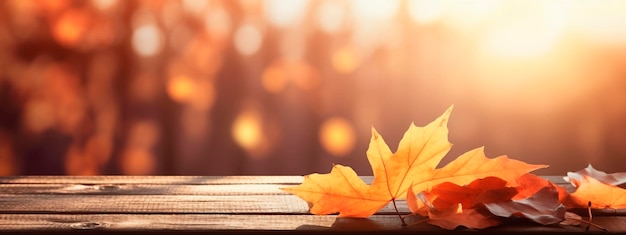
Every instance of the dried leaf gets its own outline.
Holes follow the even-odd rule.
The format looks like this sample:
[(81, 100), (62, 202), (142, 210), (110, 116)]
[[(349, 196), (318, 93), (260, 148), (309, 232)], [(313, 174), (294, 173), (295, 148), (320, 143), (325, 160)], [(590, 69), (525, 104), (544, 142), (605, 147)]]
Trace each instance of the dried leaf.
[(513, 181), (523, 174), (536, 169), (547, 167), (546, 165), (532, 165), (503, 156), (492, 159), (487, 159), (482, 148), (477, 148), (460, 156), (441, 169), (434, 169), (452, 146), (448, 141), (448, 133), (447, 124), (452, 106), (447, 111), (434, 121), (423, 127), (418, 127), (412, 124), (402, 138), (397, 151), (392, 153), (382, 137), (372, 127), (372, 137), (367, 152), (367, 156), (373, 171), (374, 179), (372, 184), (368, 186), (362, 181), (350, 167), (335, 165), (330, 174), (313, 174), (305, 177), (303, 183), (297, 186), (282, 189), (298, 196), (311, 204), (311, 214), (327, 214), (339, 212), (339, 217), (368, 217), (392, 200), (405, 198), (410, 187), (416, 192), (424, 191), (435, 185), (445, 182), (449, 182), (461, 185), (468, 184), (476, 179), (495, 176), (507, 181)]
[(501, 221), (496, 217), (488, 213), (480, 212), (480, 210), (472, 209), (462, 209), (461, 204), (442, 210), (431, 210), (428, 215), (430, 219), (426, 222), (448, 230), (452, 230), (460, 226), (476, 229), (482, 229), (495, 226), (500, 225)]
[(569, 179), (572, 179), (578, 181), (582, 181), (584, 176), (588, 176), (593, 178), (603, 183), (611, 185), (618, 185), (626, 183), (626, 172), (608, 174), (602, 171), (597, 170), (590, 164), (585, 168), (576, 172), (568, 172), (565, 180), (569, 182), (573, 182)]
[(586, 208), (591, 201), (591, 207), (597, 209), (619, 209), (626, 208), (626, 189), (621, 188), (613, 185), (605, 184), (589, 176), (583, 176), (582, 181), (574, 181), (578, 187), (574, 193), (569, 194), (568, 198), (564, 199), (564, 204), (570, 207)]
[(533, 195), (525, 199), (502, 202), (486, 203), (485, 206), (489, 211), (495, 215), (505, 217), (510, 217), (516, 215), (522, 215), (522, 216), (538, 223), (546, 225), (558, 223), (564, 220), (565, 208), (558, 200), (558, 191), (552, 186), (543, 188)]
[(564, 218), (565, 219), (558, 224), (563, 225), (565, 225), (576, 226), (581, 224), (582, 222), (582, 217), (574, 213), (570, 212), (565, 212)]

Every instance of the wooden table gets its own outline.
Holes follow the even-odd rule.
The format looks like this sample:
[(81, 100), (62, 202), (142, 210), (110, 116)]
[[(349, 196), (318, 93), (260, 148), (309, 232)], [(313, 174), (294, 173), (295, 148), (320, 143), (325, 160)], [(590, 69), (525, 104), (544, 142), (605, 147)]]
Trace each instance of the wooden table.
[[(334, 215), (320, 216), (308, 214), (308, 204), (295, 196), (283, 192), (278, 188), (302, 183), (302, 176), (228, 176), (224, 177), (206, 176), (103, 176), (83, 177), (61, 176), (14, 176), (0, 178), (0, 233), (64, 234), (85, 232), (94, 233), (164, 234), (173, 233), (266, 233), (316, 234), (321, 233), (369, 233), (452, 234), (461, 233), (474, 234), (478, 232), (490, 234), (517, 233), (585, 233), (584, 227), (560, 226), (539, 226), (528, 222), (518, 221), (501, 226), (482, 230), (460, 229), (448, 231), (424, 223), (403, 227), (390, 205), (368, 219), (339, 219)], [(626, 233), (626, 217), (616, 212), (594, 215), (594, 222), (608, 229), (610, 233)], [(400, 200), (399, 205), (402, 213), (409, 213), (405, 203)], [(558, 177), (549, 177), (553, 181), (564, 184)], [(591, 228), (590, 232), (601, 233), (602, 231)]]

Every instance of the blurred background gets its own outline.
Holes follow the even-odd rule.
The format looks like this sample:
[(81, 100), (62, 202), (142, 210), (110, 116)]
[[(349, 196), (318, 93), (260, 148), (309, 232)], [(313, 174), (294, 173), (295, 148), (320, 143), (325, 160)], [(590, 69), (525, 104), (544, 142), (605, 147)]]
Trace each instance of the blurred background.
[(531, 163), (552, 165), (536, 173), (559, 175), (583, 168), (589, 163), (606, 172), (626, 171), (626, 33), (626, 2), (618, 0), (504, 0), (438, 0), (265, 0), (0, 0), (0, 175), (64, 174), (75, 175), (115, 174), (195, 175), (299, 175), (329, 172), (333, 163), (350, 165), (361, 175), (371, 174), (365, 154), (373, 126), (381, 133), (393, 151), (411, 122), (422, 126), (437, 118), (449, 105), (455, 105), (449, 124), (452, 149), (442, 164), (471, 149), (485, 145), (488, 157), (505, 155)]

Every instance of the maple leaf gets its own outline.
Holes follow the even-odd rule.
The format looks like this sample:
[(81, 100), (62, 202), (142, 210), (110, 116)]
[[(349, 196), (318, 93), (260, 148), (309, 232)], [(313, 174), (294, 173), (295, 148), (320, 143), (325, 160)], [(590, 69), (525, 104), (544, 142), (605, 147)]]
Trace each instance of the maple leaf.
[(589, 203), (591, 203), (591, 208), (602, 209), (617, 209), (626, 208), (626, 189), (620, 188), (620, 187), (603, 183), (589, 176), (583, 176), (583, 180), (579, 181), (571, 179), (578, 187), (575, 192), (570, 193), (563, 203), (569, 207), (587, 208)]
[(418, 193), (442, 182), (450, 182), (462, 185), (469, 183), (476, 179), (491, 176), (496, 176), (507, 181), (512, 181), (527, 172), (548, 166), (542, 165), (532, 165), (503, 156), (492, 159), (486, 158), (483, 148), (478, 148), (467, 152), (440, 169), (435, 168), (450, 149), (452, 145), (448, 141), (448, 133), (447, 124), (452, 108), (451, 106), (438, 118), (424, 127), (418, 127), (412, 123), (400, 141), (397, 151), (393, 154), (388, 146), (376, 130), (372, 127), (372, 137), (366, 154), (373, 171), (374, 179), (371, 185), (366, 185), (350, 167), (339, 165), (335, 165), (329, 174), (313, 174), (305, 176), (301, 185), (282, 189), (296, 195), (309, 203), (311, 214), (329, 214), (339, 212), (339, 217), (367, 217), (373, 214), (391, 201), (405, 198), (410, 187)]
[(553, 186), (549, 186), (543, 188), (535, 193), (535, 194), (527, 198), (519, 200), (512, 200), (501, 202), (484, 203), (485, 206), (492, 214), (503, 217), (510, 217), (514, 215), (521, 215), (526, 218), (541, 224), (546, 225), (559, 223), (565, 219), (565, 207), (558, 201), (558, 191)]
[(576, 172), (568, 172), (565, 178), (566, 181), (571, 182), (571, 178), (578, 181), (582, 181), (584, 176), (588, 176), (593, 178), (603, 183), (611, 185), (618, 185), (626, 183), (626, 173), (624, 172), (608, 174), (602, 171), (597, 170), (590, 164), (585, 168)]
[(451, 148), (452, 144), (448, 142), (448, 134), (447, 123), (452, 107), (450, 107), (437, 119), (424, 127), (417, 127), (412, 123), (400, 141), (397, 151), (393, 154), (382, 137), (372, 127), (372, 137), (366, 154), (372, 168), (374, 176), (374, 180), (372, 184), (373, 190), (382, 191), (387, 191), (392, 198), (404, 198), (408, 189), (414, 181), (419, 179), (421, 175), (434, 169)]

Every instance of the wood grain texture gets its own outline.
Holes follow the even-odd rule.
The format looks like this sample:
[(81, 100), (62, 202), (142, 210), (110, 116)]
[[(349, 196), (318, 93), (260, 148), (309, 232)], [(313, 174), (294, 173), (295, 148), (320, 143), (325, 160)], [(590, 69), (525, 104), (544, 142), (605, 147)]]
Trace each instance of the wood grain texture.
[[(321, 232), (328, 234), (363, 233), (384, 234), (417, 233), (438, 234), (479, 233), (490, 234), (515, 233), (522, 234), (537, 233), (554, 234), (585, 233), (584, 227), (558, 226), (540, 226), (527, 222), (520, 221), (484, 230), (459, 229), (448, 231), (423, 223), (403, 228), (390, 203), (369, 219), (339, 219), (334, 215), (317, 216), (308, 214), (308, 204), (295, 196), (283, 192), (280, 188), (302, 183), (302, 176), (83, 176), (16, 176), (11, 177), (0, 177), (0, 233), (56, 234), (79, 233), (169, 234), (190, 233), (216, 234), (229, 233), (273, 234), (277, 233), (304, 234), (317, 234)], [(612, 233), (626, 233), (626, 217), (616, 216), (626, 214), (619, 210), (606, 211), (596, 210), (593, 221), (607, 228)], [(407, 216), (409, 212), (405, 201), (398, 201), (399, 211)], [(558, 184), (568, 186), (560, 177), (545, 177)], [(361, 177), (369, 184), (373, 177)]]
[[(326, 216), (304, 215), (228, 215), (194, 214), (176, 215), (112, 214), (69, 215), (65, 214), (45, 214), (41, 215), (21, 214), (0, 214), (0, 232), (20, 232), (43, 233), (57, 232), (61, 233), (74, 232), (133, 232), (140, 233), (153, 232), (160, 234), (186, 232), (221, 233), (229, 232), (272, 233), (283, 233), (287, 232), (298, 233), (365, 233), (396, 234), (400, 233), (423, 234), (474, 234), (478, 232), (482, 234), (535, 234), (539, 233), (550, 234), (580, 234), (587, 233), (584, 226), (538, 226), (522, 220), (513, 221), (501, 226), (482, 230), (467, 229), (461, 228), (451, 231), (443, 230), (431, 225), (424, 223), (403, 227), (396, 215), (376, 215), (366, 219), (338, 218), (332, 215)], [(593, 220), (599, 225), (607, 229), (612, 233), (618, 233), (626, 230), (626, 217), (602, 217)], [(596, 233), (602, 232), (592, 228), (589, 232)], [(412, 219), (408, 218), (408, 222), (416, 222), (418, 218)]]
[(302, 182), (303, 176), (5, 176), (0, 178), (0, 184), (159, 184), (174, 185), (183, 184), (190, 185), (235, 184), (297, 184)]
[[(300, 184), (303, 180), (303, 176), (4, 176), (0, 178), (0, 184), (157, 184), (176, 185), (183, 184), (188, 185), (241, 184)], [(541, 176), (557, 184), (567, 184), (564, 180), (562, 176)], [(360, 176), (367, 183), (372, 183), (373, 177), (371, 176)]]
[[(238, 195), (234, 196), (174, 195), (19, 195), (1, 194), (0, 199), (3, 212), (18, 213), (140, 213), (147, 214), (152, 213), (156, 214), (179, 213), (183, 214), (198, 213), (225, 214), (241, 213), (254, 214), (308, 214), (308, 206), (306, 202), (293, 195)], [(398, 201), (402, 213), (409, 213), (405, 201)], [(387, 205), (379, 213), (395, 213), (391, 205)]]
[(0, 194), (10, 194), (14, 195), (25, 194), (43, 194), (47, 195), (54, 194), (90, 194), (113, 195), (217, 195), (289, 195), (279, 188), (294, 186), (291, 184), (224, 184), (202, 185), (184, 185), (178, 184), (174, 185), (160, 184), (46, 184), (38, 183), (36, 184), (0, 184)]

